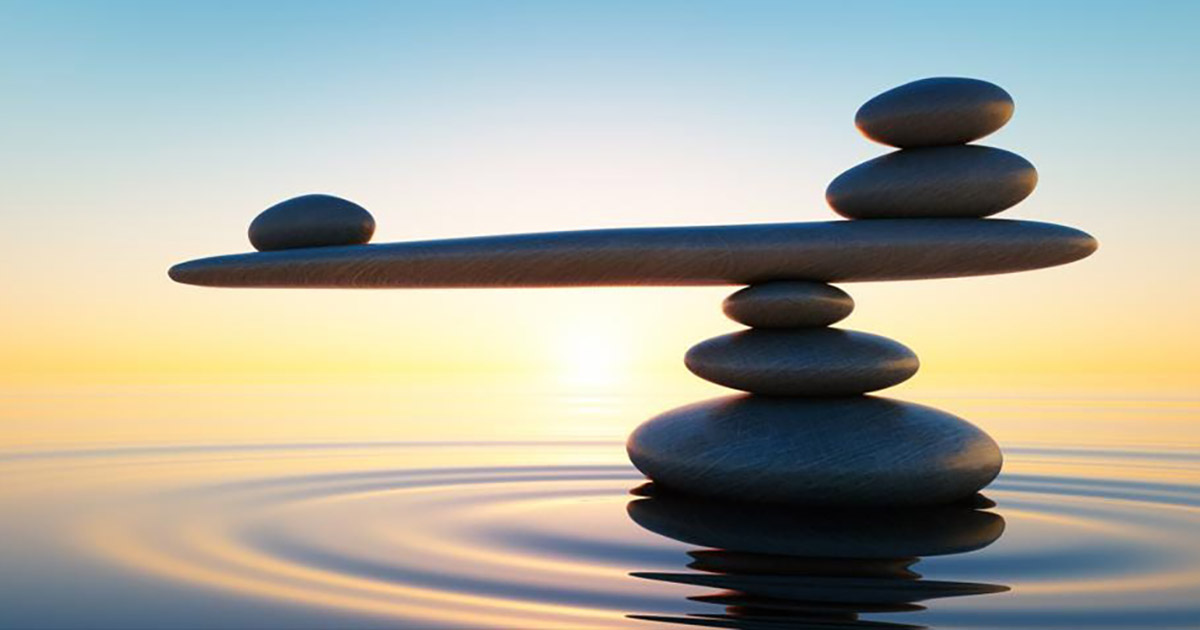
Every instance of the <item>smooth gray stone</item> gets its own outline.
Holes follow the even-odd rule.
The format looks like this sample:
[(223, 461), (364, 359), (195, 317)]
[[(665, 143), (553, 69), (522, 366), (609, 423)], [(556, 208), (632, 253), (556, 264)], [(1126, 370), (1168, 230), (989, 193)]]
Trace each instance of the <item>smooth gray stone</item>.
[(728, 334), (706, 340), (692, 347), (685, 355), (685, 366), (699, 377), (724, 386), (754, 393), (779, 396), (847, 396), (878, 390), (898, 384), (913, 376), (919, 368), (918, 358), (908, 347), (885, 337), (862, 332), (828, 328), (804, 329), (752, 329)]
[(971, 276), (1023, 271), (1068, 263), (1089, 256), (1097, 247), (1095, 239), (1080, 230), (1046, 223), (997, 220), (933, 219), (929, 220), (847, 221), (696, 227), (634, 228), (497, 236), (359, 246), (319, 248), (222, 256), (183, 263), (170, 268), (170, 278), (186, 284), (234, 287), (413, 288), (593, 286), (644, 285), (675, 286), (754, 284), (770, 280), (869, 281)]
[(754, 328), (791, 328), (828, 326), (845, 318), (853, 311), (854, 301), (847, 293), (835, 287), (823, 283), (800, 281), (774, 281), (755, 285), (739, 290), (724, 300), (723, 311), (732, 320)]
[(657, 534), (695, 546), (762, 556), (836, 560), (855, 559), (909, 559), (909, 563), (895, 562), (896, 571), (909, 565), (913, 558), (964, 553), (987, 547), (1002, 536), (1006, 523), (998, 513), (974, 508), (970, 503), (898, 508), (844, 509), (720, 500), (656, 489), (652, 496), (633, 500), (627, 506), (627, 512), (638, 525)]
[(267, 251), (330, 246), (359, 245), (368, 243), (375, 230), (375, 221), (369, 212), (357, 204), (338, 197), (322, 194), (310, 194), (289, 199), (272, 206), (258, 215), (249, 226), (249, 238), (253, 246), (260, 251)]
[(896, 151), (863, 163), (839, 175), (827, 188), (826, 201), (840, 215), (854, 219), (950, 218), (980, 218), (998, 213), (1018, 203), (1032, 193), (1038, 181), (1036, 169), (1025, 159), (1013, 153), (990, 147), (967, 145)]
[(962, 144), (987, 136), (1007, 123), (1013, 114), (1014, 104), (1010, 95), (997, 85), (976, 79), (941, 77), (914, 81), (889, 90), (871, 99), (857, 111), (855, 125), (867, 137), (878, 142), (902, 148)]
[(907, 506), (951, 503), (972, 496), (996, 477), (1003, 462), (998, 445), (980, 429), (951, 414), (917, 404), (868, 396), (831, 399), (785, 398), (740, 395), (706, 401), (667, 412), (639, 426), (627, 440), (627, 451), (635, 467), (667, 490), (721, 499), (855, 507)]

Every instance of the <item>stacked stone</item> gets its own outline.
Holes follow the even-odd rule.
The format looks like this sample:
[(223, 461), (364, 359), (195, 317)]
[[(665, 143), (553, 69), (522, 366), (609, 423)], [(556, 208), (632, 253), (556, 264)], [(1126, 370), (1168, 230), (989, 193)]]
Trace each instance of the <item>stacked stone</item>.
[(1037, 170), (1022, 157), (1000, 149), (968, 144), (998, 130), (1011, 118), (1014, 107), (1010, 94), (994, 84), (973, 79), (953, 78), (932, 78), (906, 84), (873, 98), (859, 109), (854, 123), (867, 138), (901, 149), (861, 164), (838, 176), (826, 190), (826, 200), (835, 211), (850, 219), (909, 218), (927, 217), (978, 218), (993, 215), (1010, 207), (1027, 197), (1037, 185)]
[(375, 232), (375, 219), (366, 209), (351, 201), (327, 194), (307, 194), (280, 202), (261, 212), (251, 223), (248, 232), (250, 242), (258, 251), (274, 251), (320, 247), (360, 245), (368, 243)]
[[(991, 482), (1001, 469), (1002, 455), (996, 443), (981, 430), (957, 417), (928, 407), (864, 395), (903, 382), (918, 371), (918, 358), (909, 348), (881, 336), (829, 327), (849, 315), (855, 305), (848, 294), (825, 283), (778, 280), (750, 286), (731, 295), (723, 305), (726, 315), (751, 329), (704, 341), (687, 352), (685, 363), (694, 374), (715, 383), (748, 393), (670, 411), (642, 425), (629, 439), (628, 450), (634, 464), (662, 487), (716, 498), (857, 506), (935, 504), (965, 499)], [(968, 144), (1001, 128), (1013, 114), (1013, 100), (1003, 89), (985, 81), (956, 78), (933, 78), (909, 83), (874, 97), (857, 112), (856, 125), (868, 138), (900, 149), (850, 169), (831, 182), (825, 197), (835, 211), (851, 220), (955, 219), (974, 223), (1016, 204), (1030, 194), (1038, 181), (1034, 167), (1023, 158), (999, 149)]]
[(633, 463), (662, 489), (731, 500), (857, 506), (919, 505), (955, 502), (975, 494), (999, 474), (1003, 458), (994, 440), (968, 422), (933, 408), (867, 395), (910, 378), (919, 367), (913, 351), (885, 337), (831, 327), (854, 310), (850, 296), (825, 282), (904, 280), (1016, 272), (1073, 262), (1096, 251), (1096, 240), (1079, 230), (1043, 223), (986, 219), (1028, 197), (1038, 182), (1035, 168), (1022, 158), (1004, 150), (968, 144), (1001, 128), (1013, 115), (1012, 98), (995, 84), (970, 79), (938, 78), (909, 83), (870, 100), (857, 113), (856, 124), (867, 137), (899, 149), (855, 167), (836, 178), (825, 193), (831, 207), (850, 221), (756, 225), (618, 229), (510, 235), (368, 245), (376, 222), (362, 206), (330, 195), (305, 195), (273, 206), (254, 219), (248, 235), (258, 252), (194, 260), (171, 267), (171, 278), (192, 285), (239, 287), (406, 288), (752, 284), (726, 299), (725, 313), (750, 329), (702, 342), (687, 352), (686, 365), (701, 378), (747, 392), (667, 412), (637, 428), (626, 447)]

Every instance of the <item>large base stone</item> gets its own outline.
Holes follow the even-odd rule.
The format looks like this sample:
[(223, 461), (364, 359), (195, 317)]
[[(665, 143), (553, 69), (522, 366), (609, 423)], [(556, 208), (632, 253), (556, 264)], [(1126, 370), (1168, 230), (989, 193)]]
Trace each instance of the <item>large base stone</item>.
[(715, 399), (669, 411), (641, 425), (629, 438), (626, 451), (636, 467), (661, 486), (679, 492), (732, 500), (849, 506), (894, 506), (942, 504), (968, 498), (992, 481), (1000, 471), (1003, 457), (997, 444), (982, 430), (954, 415), (917, 404), (870, 396), (822, 399), (783, 398), (743, 395)]

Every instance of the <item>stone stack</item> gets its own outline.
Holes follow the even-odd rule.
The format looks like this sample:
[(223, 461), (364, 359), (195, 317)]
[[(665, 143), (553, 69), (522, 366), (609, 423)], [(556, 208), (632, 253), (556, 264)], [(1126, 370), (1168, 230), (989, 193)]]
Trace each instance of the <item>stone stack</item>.
[[(717, 399), (670, 411), (640, 426), (628, 440), (628, 453), (636, 466), (663, 488), (723, 499), (854, 506), (916, 505), (964, 500), (991, 482), (1001, 470), (1002, 456), (997, 444), (980, 429), (953, 415), (919, 405), (865, 395), (909, 379), (918, 370), (917, 356), (907, 347), (880, 336), (830, 327), (851, 313), (854, 301), (840, 289), (820, 282), (779, 279), (743, 288), (724, 301), (725, 314), (750, 329), (706, 340), (689, 350), (684, 363), (699, 377), (749, 394)], [(999, 149), (968, 144), (1002, 127), (1013, 114), (1013, 102), (1004, 89), (973, 79), (937, 78), (910, 83), (877, 96), (859, 109), (855, 124), (868, 138), (900, 149), (850, 169), (831, 182), (825, 197), (834, 211), (854, 221), (936, 219), (978, 223), (1026, 198), (1038, 182), (1035, 168), (1023, 158)], [(912, 256), (897, 246), (897, 255)]]
[(687, 352), (686, 366), (705, 380), (747, 392), (670, 411), (642, 425), (628, 438), (627, 449), (633, 463), (664, 490), (732, 500), (874, 507), (950, 503), (971, 496), (998, 475), (1003, 460), (997, 444), (981, 430), (955, 416), (920, 405), (866, 395), (909, 379), (918, 369), (918, 358), (905, 346), (880, 336), (831, 327), (853, 311), (853, 299), (829, 282), (908, 280), (1018, 272), (1074, 262), (1095, 252), (1097, 241), (1079, 230), (1052, 224), (984, 218), (1016, 204), (1032, 192), (1038, 176), (1028, 161), (1006, 151), (968, 144), (1002, 127), (1013, 114), (1013, 100), (998, 86), (972, 79), (938, 78), (909, 83), (872, 99), (857, 112), (856, 124), (868, 138), (899, 148), (837, 176), (825, 193), (830, 206), (849, 221), (709, 226), (619, 228), (369, 244), (376, 222), (362, 206), (330, 195), (306, 195), (277, 204), (254, 219), (248, 235), (257, 252), (196, 259), (173, 266), (168, 273), (175, 281), (203, 286), (322, 288), (430, 288), (750, 285), (727, 298), (724, 312), (750, 329), (702, 342)]

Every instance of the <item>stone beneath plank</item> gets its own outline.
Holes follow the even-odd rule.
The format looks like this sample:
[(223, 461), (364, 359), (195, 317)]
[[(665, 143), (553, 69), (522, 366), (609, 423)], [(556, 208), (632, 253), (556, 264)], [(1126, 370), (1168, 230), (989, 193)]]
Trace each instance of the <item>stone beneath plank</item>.
[(853, 311), (854, 301), (848, 294), (837, 288), (824, 283), (800, 281), (776, 281), (749, 286), (727, 297), (723, 303), (723, 312), (735, 321), (754, 328), (791, 328), (828, 326), (845, 318)]
[(857, 111), (855, 125), (867, 137), (881, 143), (904, 148), (968, 143), (988, 135), (1006, 125), (1015, 110), (1011, 95), (997, 85), (976, 79), (941, 77), (914, 81), (889, 90), (871, 99)]
[(843, 396), (860, 394), (893, 386), (910, 378), (920, 368), (917, 356), (903, 344), (878, 335), (830, 328), (804, 329), (750, 329), (713, 338), (693, 346), (685, 356), (685, 365), (697, 376), (724, 386), (754, 393), (779, 396)]
[(359, 245), (368, 243), (375, 230), (375, 221), (369, 212), (357, 204), (335, 196), (320, 194), (309, 194), (286, 200), (271, 207), (259, 214), (250, 225), (248, 234), (252, 245), (260, 251), (267, 251), (332, 246)]
[(920, 279), (1008, 273), (1064, 264), (1086, 257), (1096, 249), (1096, 241), (1084, 232), (1059, 225), (1022, 221), (945, 219), (913, 219), (905, 220), (847, 221), (695, 227), (635, 228), (497, 236), (359, 246), (317, 248), (221, 256), (182, 263), (171, 268), (169, 277), (181, 283), (230, 287), (431, 288), (655, 285), (676, 286), (751, 284), (780, 279), (835, 282)]
[(870, 396), (827, 399), (785, 398), (740, 395), (716, 399), (669, 411), (641, 425), (628, 439), (627, 450), (633, 464), (657, 484), (668, 490), (719, 499), (855, 507), (908, 506), (952, 503), (968, 498), (991, 482), (1001, 470), (1001, 450), (986, 433), (955, 415), (920, 405)]
[(968, 145), (897, 151), (865, 162), (839, 175), (827, 188), (826, 200), (838, 214), (853, 219), (948, 218), (980, 218), (998, 213), (1020, 202), (1033, 192), (1038, 180), (1036, 169), (1025, 159), (1013, 153), (989, 147)]

